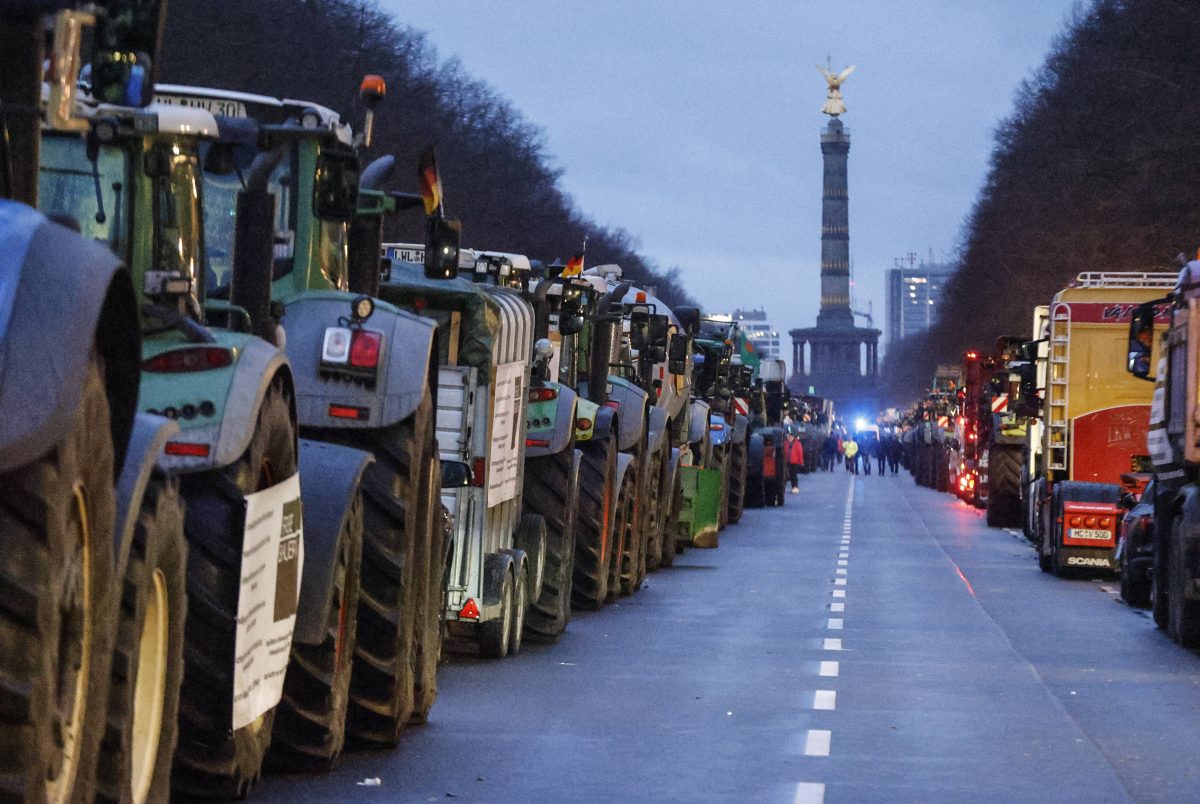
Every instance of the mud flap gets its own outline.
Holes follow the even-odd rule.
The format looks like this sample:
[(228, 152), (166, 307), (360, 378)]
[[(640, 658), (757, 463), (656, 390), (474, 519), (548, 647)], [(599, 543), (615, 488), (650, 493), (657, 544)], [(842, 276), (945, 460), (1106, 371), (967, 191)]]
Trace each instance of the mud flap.
[(681, 480), (683, 503), (679, 514), (677, 538), (698, 548), (716, 548), (718, 544), (719, 511), (722, 500), (722, 474), (720, 470), (703, 468), (695, 466), (680, 466), (678, 472)]

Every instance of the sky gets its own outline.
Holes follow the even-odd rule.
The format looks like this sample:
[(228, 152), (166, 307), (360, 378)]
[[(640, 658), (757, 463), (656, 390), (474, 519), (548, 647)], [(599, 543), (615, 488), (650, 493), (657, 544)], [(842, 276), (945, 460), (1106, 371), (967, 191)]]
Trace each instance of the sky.
[(813, 325), (818, 312), (822, 167), (819, 142), (826, 85), (816, 65), (857, 66), (841, 90), (849, 111), (841, 118), (849, 130), (850, 243), (855, 311), (872, 312), (875, 327), (886, 331), (884, 277), (898, 258), (949, 260), (985, 176), (996, 125), (1009, 114), (1023, 79), (1033, 75), (1076, 7), (1076, 0), (646, 0), (380, 0), (399, 22), (426, 33), (442, 59), (459, 59), (470, 74), (492, 86), (544, 134), (553, 166), (563, 170), (562, 187), (593, 221), (631, 232), (642, 253), (664, 268), (679, 267), (683, 284), (707, 312), (763, 307), (779, 331)]

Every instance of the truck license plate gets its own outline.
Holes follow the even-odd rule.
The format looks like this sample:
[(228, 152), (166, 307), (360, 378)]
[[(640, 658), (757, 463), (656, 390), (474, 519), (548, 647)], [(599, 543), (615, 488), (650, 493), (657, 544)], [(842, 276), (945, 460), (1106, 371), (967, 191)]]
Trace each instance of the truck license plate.
[(1112, 536), (1110, 531), (1101, 529), (1070, 528), (1068, 532), (1068, 537), (1072, 539), (1104, 541), (1110, 540)]

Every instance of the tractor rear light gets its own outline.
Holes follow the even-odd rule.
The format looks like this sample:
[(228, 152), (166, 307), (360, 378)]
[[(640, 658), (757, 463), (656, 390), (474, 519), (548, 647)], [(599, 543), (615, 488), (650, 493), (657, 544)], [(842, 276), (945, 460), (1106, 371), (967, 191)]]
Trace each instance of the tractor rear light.
[(206, 347), (192, 347), (168, 351), (143, 361), (142, 366), (143, 371), (155, 373), (181, 373), (210, 370), (229, 366), (233, 361), (233, 350), (220, 347)]
[(366, 368), (373, 369), (377, 367), (380, 355), (382, 340), (382, 334), (377, 332), (359, 329), (354, 331), (351, 339), (349, 353), (349, 364), (356, 368)]
[(365, 420), (369, 418), (369, 409), (365, 407), (351, 406), (346, 405), (330, 404), (328, 410), (329, 417), (335, 418), (357, 420)]
[(527, 438), (525, 441), (526, 446), (543, 447), (549, 447), (550, 443), (547, 439), (533, 439)]
[(528, 401), (532, 403), (552, 400), (557, 398), (558, 394), (557, 389), (545, 387), (539, 388), (530, 388), (528, 395)]
[(480, 615), (478, 607), (473, 598), (468, 598), (465, 604), (463, 605), (458, 613), (460, 619), (478, 620)]
[(206, 443), (172, 442), (167, 442), (164, 447), (164, 451), (167, 455), (204, 458), (209, 456), (210, 451), (210, 445)]
[(346, 327), (327, 327), (325, 331), (321, 358), (322, 362), (343, 365), (349, 362), (352, 335), (352, 331)]
[(1090, 528), (1095, 528), (1097, 523), (1097, 518), (1093, 516), (1088, 516), (1084, 518), (1084, 523), (1085, 527)]
[(725, 428), (723, 424), (715, 422), (710, 422), (709, 427), (710, 431), (723, 431)]
[(1068, 525), (1071, 527), (1083, 527), (1083, 518), (1078, 516), (1071, 516), (1068, 521)]
[(584, 431), (587, 431), (591, 429), (593, 425), (592, 421), (584, 418), (577, 418), (575, 424), (577, 429)]
[(620, 402), (616, 400), (609, 400), (604, 403), (604, 406), (614, 409), (619, 409), (620, 405)]
[(1101, 517), (1098, 521), (1100, 527), (1106, 529), (1112, 527), (1112, 522), (1111, 518), (1107, 517)]
[(482, 457), (477, 457), (473, 460), (472, 469), (472, 485), (481, 488), (486, 486), (486, 463)]

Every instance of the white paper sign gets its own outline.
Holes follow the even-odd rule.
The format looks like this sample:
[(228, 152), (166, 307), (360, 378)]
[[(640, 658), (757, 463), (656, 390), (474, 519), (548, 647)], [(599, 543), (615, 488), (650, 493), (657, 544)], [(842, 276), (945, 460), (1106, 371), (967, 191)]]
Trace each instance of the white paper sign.
[(232, 724), (234, 729), (246, 726), (276, 705), (281, 697), (295, 623), (303, 561), (302, 513), (299, 474), (295, 475), (263, 491), (246, 496), (246, 511), (236, 633)]
[(487, 506), (491, 507), (516, 496), (525, 428), (523, 422), (525, 414), (527, 365), (522, 361), (515, 361), (494, 367), (495, 392), (492, 402), (489, 435), (490, 446), (487, 473)]

